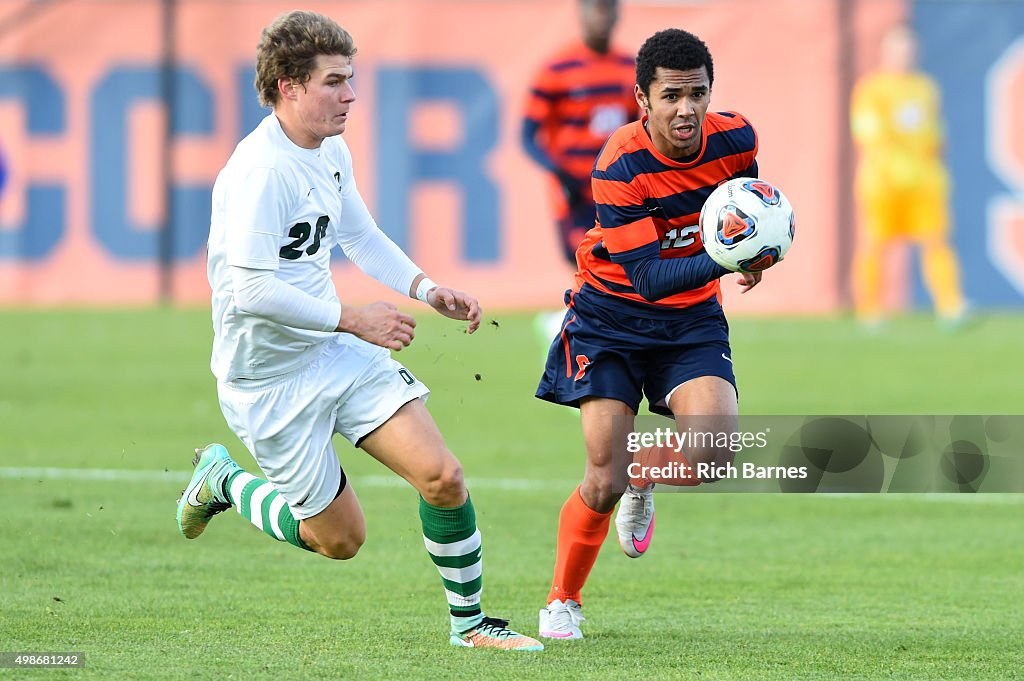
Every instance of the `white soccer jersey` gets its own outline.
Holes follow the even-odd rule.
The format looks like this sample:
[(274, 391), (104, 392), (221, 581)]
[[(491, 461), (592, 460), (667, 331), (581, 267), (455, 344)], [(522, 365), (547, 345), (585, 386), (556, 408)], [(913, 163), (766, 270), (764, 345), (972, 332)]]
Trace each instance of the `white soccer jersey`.
[[(229, 266), (275, 271), (275, 277), (314, 297), (329, 302), (339, 301), (330, 273), (330, 251), (337, 243), (361, 239), (365, 232), (379, 230), (359, 194), (353, 178), (351, 153), (340, 135), (324, 139), (318, 150), (297, 147), (285, 134), (275, 114), (270, 114), (237, 147), (218, 177), (213, 190), (211, 229), (208, 247), (208, 275), (212, 291), (214, 338), (211, 369), (220, 382), (241, 378), (267, 378), (295, 370), (314, 359), (321, 344), (333, 335), (333, 325), (321, 331), (289, 327), (243, 311), (236, 306)], [(400, 260), (387, 263), (400, 272), (407, 288), (418, 271), (403, 253)]]

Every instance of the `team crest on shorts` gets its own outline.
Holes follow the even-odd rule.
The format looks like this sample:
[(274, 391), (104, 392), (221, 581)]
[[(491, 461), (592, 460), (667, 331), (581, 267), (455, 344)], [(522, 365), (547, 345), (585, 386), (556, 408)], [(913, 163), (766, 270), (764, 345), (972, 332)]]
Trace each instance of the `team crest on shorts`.
[(584, 376), (587, 369), (592, 363), (592, 362), (586, 355), (580, 354), (576, 356), (576, 361), (578, 366), (578, 370), (574, 378), (575, 382), (581, 380)]

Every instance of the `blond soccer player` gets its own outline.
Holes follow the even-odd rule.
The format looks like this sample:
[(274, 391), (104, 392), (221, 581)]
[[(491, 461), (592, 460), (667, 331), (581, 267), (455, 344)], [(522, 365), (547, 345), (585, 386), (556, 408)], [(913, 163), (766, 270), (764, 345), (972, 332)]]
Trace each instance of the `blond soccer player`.
[(540, 642), (509, 629), (505, 620), (487, 617), (481, 608), (482, 578), (481, 537), (459, 462), (447, 448), (424, 403), (429, 390), (390, 355), (413, 342), (415, 321), (391, 304), (380, 302), (365, 306), (341, 304), (331, 277), (329, 252), (336, 243), (356, 265), (373, 278), (451, 318), (468, 321), (470, 334), (480, 326), (481, 308), (473, 296), (432, 282), (377, 226), (356, 189), (351, 155), (342, 137), (356, 97), (352, 87), (354, 46), (352, 37), (330, 18), (313, 12), (295, 11), (282, 15), (264, 30), (257, 50), (256, 84), (261, 102), (273, 111), (239, 144), (215, 182), (207, 271), (213, 292), (214, 340), (211, 367), (217, 379), (219, 402), (228, 424), (252, 453), (265, 478), (243, 471), (218, 443), (197, 451), (195, 472), (178, 505), (178, 528), (187, 539), (197, 538), (214, 515), (234, 506), (242, 516), (273, 538), (336, 560), (352, 559), (366, 538), (365, 520), (355, 491), (340, 465), (331, 440), (338, 433), (394, 471), (418, 491), (424, 546), (440, 574), (447, 601), (452, 646), (542, 651)]

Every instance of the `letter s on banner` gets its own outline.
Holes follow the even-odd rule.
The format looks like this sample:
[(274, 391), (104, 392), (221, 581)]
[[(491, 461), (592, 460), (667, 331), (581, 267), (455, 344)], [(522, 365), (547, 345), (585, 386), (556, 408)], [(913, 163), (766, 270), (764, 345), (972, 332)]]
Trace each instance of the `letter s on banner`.
[(994, 174), (1009, 188), (1009, 192), (992, 197), (987, 205), (986, 246), (989, 258), (997, 270), (1024, 296), (1024, 128), (1019, 123), (1024, 120), (1024, 37), (1018, 39), (993, 63), (986, 80), (986, 96), (987, 124), (985, 132), (987, 160)]

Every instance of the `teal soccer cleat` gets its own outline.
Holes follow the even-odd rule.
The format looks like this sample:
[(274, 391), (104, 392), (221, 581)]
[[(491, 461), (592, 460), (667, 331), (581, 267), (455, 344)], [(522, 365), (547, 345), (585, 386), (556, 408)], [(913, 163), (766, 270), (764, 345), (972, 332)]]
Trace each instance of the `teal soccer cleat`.
[(196, 449), (196, 456), (192, 459), (195, 470), (191, 479), (177, 503), (177, 519), (179, 530), (186, 539), (194, 539), (202, 533), (213, 516), (233, 506), (224, 494), (224, 483), (231, 473), (240, 468), (230, 457), (225, 448), (219, 444), (211, 444), (202, 449)]
[(542, 643), (530, 637), (518, 633), (507, 628), (508, 621), (495, 618), (484, 617), (479, 625), (465, 632), (452, 632), (450, 639), (451, 645), (459, 647), (488, 648), (503, 650), (530, 651), (541, 651), (545, 648)]

